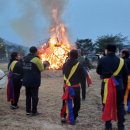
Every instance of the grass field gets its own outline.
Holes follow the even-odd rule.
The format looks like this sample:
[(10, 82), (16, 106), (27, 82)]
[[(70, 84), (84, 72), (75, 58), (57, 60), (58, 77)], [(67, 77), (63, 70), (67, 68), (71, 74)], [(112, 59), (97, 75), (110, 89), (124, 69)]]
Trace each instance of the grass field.
[[(6, 88), (4, 89), (0, 89), (0, 130), (104, 130), (104, 125), (102, 121), (101, 120), (101, 113), (102, 109), (100, 93), (100, 80), (96, 73), (95, 74), (95, 70), (94, 69), (91, 73), (93, 79), (93, 83), (92, 87), (88, 88), (87, 89), (87, 93), (85, 102), (81, 102), (81, 108), (79, 114), (79, 121), (75, 126), (71, 126), (67, 124), (63, 126), (60, 122), (60, 111), (62, 103), (61, 99), (62, 93), (62, 89), (63, 81), (62, 72), (60, 71), (44, 71), (42, 74), (42, 81), (41, 86), (39, 92), (39, 99), (38, 110), (41, 114), (35, 117), (30, 117), (26, 116), (25, 107), (25, 91), (24, 87), (22, 88), (19, 103), (19, 109), (15, 110), (10, 110), (10, 103), (7, 103), (6, 96)], [(126, 115), (126, 123), (127, 130), (130, 130), (130, 115)], [(113, 130), (117, 130), (116, 127), (117, 127), (115, 121), (113, 124)]]
[(6, 63), (0, 63), (0, 69), (4, 71), (7, 71), (7, 68), (8, 64)]

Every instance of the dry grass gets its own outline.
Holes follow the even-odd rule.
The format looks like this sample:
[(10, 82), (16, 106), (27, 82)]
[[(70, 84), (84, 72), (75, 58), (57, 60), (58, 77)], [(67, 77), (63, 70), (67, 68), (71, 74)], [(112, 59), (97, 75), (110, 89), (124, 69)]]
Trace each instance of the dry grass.
[[(0, 130), (103, 130), (104, 126), (102, 121), (101, 120), (101, 112), (102, 106), (101, 108), (100, 87), (100, 81), (98, 77), (93, 70), (91, 73), (92, 73), (93, 81), (93, 86), (89, 88), (87, 88), (87, 94), (86, 101), (82, 102), (80, 111), (79, 116), (79, 123), (78, 123), (74, 126), (66, 125), (62, 125), (60, 122), (60, 111), (62, 103), (61, 99), (62, 93), (62, 88), (63, 80), (61, 71), (44, 71), (42, 75), (42, 81), (39, 93), (39, 98), (40, 98), (38, 107), (38, 111), (42, 114), (41, 115), (34, 117), (30, 117), (26, 116), (25, 107), (25, 93), (24, 86), (21, 91), (21, 95), (19, 103), (19, 107), (21, 107), (17, 110), (10, 110), (9, 107), (10, 104), (6, 102), (6, 89), (1, 89), (0, 92)], [(130, 130), (130, 125), (129, 123), (130, 119), (130, 115), (127, 115), (126, 119), (126, 125), (128, 129), (129, 130)], [(116, 130), (116, 123), (114, 123), (114, 129)]]
[(4, 71), (7, 71), (7, 63), (0, 63), (0, 69)]

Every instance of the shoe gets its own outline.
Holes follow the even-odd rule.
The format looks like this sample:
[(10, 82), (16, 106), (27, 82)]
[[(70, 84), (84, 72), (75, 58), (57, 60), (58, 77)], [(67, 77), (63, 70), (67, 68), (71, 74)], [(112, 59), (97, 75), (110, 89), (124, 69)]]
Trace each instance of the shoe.
[(13, 109), (18, 109), (20, 107), (18, 106), (11, 105), (10, 108), (10, 109), (15, 110)]
[(26, 115), (31, 115), (31, 113), (29, 112), (27, 112)]
[(66, 123), (67, 121), (65, 117), (61, 117), (61, 123)]
[(39, 112), (35, 112), (37, 113), (33, 113), (30, 115), (35, 116), (36, 116), (40, 114)]

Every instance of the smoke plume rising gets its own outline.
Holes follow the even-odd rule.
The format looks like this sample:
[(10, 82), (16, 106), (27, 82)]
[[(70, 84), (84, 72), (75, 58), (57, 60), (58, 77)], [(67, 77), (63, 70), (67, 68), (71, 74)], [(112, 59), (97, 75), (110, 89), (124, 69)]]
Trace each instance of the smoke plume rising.
[[(35, 41), (40, 37), (42, 32), (45, 32), (45, 31), (44, 28), (45, 26), (49, 25), (49, 28), (53, 27), (54, 25), (58, 24), (62, 21), (61, 18), (62, 15), (66, 4), (69, 0), (21, 0), (15, 0), (16, 2), (16, 4), (19, 9), (20, 16), (16, 19), (13, 20), (10, 25), (11, 25), (12, 29), (25, 41)], [(38, 28), (37, 21), (40, 20), (42, 19), (38, 17), (44, 17), (45, 21), (46, 19), (47, 24), (45, 25), (42, 24), (42, 26)], [(48, 33), (47, 29), (46, 32), (46, 33)], [(43, 37), (44, 39), (44, 35), (43, 33)], [(44, 30), (44, 31), (40, 31), (43, 30)]]

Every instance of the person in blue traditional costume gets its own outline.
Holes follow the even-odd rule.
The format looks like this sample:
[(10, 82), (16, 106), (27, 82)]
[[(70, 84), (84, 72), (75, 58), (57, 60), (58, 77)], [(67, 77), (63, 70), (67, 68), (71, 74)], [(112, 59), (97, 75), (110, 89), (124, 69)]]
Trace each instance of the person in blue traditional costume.
[(64, 84), (64, 88), (63, 86), (64, 93), (62, 97), (63, 103), (63, 105), (61, 111), (61, 121), (64, 122), (68, 122), (73, 125), (75, 122), (78, 116), (78, 113), (80, 109), (80, 87), (82, 83), (82, 91), (85, 91), (83, 96), (84, 100), (86, 96), (86, 73), (82, 65), (78, 62), (77, 57), (78, 59), (78, 51), (76, 50), (71, 50), (69, 54), (71, 54), (68, 56), (70, 56), (66, 63), (63, 66)]
[(124, 85), (126, 85), (126, 88), (124, 98), (124, 104), (128, 106), (127, 111), (127, 113), (130, 113), (130, 60), (129, 56), (130, 56), (129, 50), (125, 49), (124, 48), (121, 52), (121, 56), (124, 60), (127, 66), (128, 72), (128, 83)]
[(111, 43), (107, 43), (109, 44), (106, 46), (107, 51), (107, 55), (101, 58), (98, 63), (97, 68), (97, 72), (100, 76), (102, 80), (101, 91), (101, 92), (103, 107), (102, 119), (105, 123), (105, 130), (112, 130), (112, 125), (111, 121), (114, 120), (114, 121), (118, 120), (117, 127), (118, 125), (118, 130), (125, 130), (124, 121), (125, 121), (124, 116), (124, 93), (123, 95), (125, 85), (123, 84), (127, 84), (128, 71), (123, 59), (122, 58), (118, 58), (115, 54), (116, 50), (116, 45)]
[(22, 79), (23, 75), (22, 62), (20, 54), (18, 52), (14, 52), (11, 54), (11, 58), (9, 63), (8, 66), (9, 73), (8, 76), (7, 92), (7, 100), (10, 101), (11, 101), (11, 105), (10, 108), (13, 109), (17, 109), (18, 107), (18, 103), (20, 95), (20, 90), (22, 86)]
[(30, 49), (30, 53), (26, 56), (23, 58), (23, 86), (25, 86), (26, 90), (26, 115), (32, 115), (34, 116), (38, 114), (37, 110), (38, 100), (39, 100), (38, 95), (39, 89), (41, 82), (41, 72), (42, 72), (44, 68), (42, 63), (40, 59), (37, 55), (37, 48), (33, 46)]

